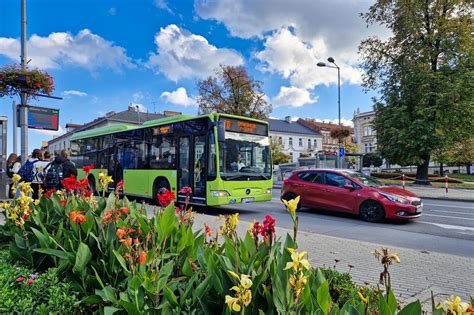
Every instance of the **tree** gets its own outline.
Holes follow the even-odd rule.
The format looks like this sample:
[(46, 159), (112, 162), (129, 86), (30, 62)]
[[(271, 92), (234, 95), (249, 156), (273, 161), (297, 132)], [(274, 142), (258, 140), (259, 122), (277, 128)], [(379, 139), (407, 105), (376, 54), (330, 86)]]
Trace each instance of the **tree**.
[[(353, 143), (350, 141), (345, 141), (344, 145), (343, 143), (343, 149), (344, 147), (345, 154), (349, 154), (358, 153), (359, 151), (359, 147), (357, 144)], [(355, 156), (352, 156), (348, 157), (348, 162), (353, 165), (356, 164), (358, 158), (355, 157)], [(347, 140), (348, 138), (346, 137), (345, 139)], [(348, 130), (347, 130), (348, 132), (350, 131)]]
[(276, 165), (287, 163), (289, 163), (291, 159), (290, 155), (284, 153), (282, 145), (275, 141), (271, 141), (271, 148), (273, 164)]
[(436, 151), (434, 155), (434, 159), (440, 164), (440, 174), (443, 174), (442, 169), (442, 165), (445, 164), (464, 165), (467, 169), (467, 174), (470, 174), (470, 167), (474, 162), (474, 138), (468, 138), (470, 139), (465, 139), (441, 151), (441, 150)]
[(216, 71), (214, 77), (211, 76), (204, 80), (198, 81), (197, 86), (198, 86), (199, 94), (197, 101), (200, 113), (207, 113), (214, 112), (231, 114), (260, 119), (266, 119), (272, 110), (272, 106), (266, 101), (265, 96), (262, 90), (262, 82), (255, 80), (249, 76), (243, 67), (237, 67), (221, 65)]
[(380, 24), (391, 30), (392, 36), (384, 41), (375, 37), (368, 38), (361, 43), (359, 51), (363, 60), (362, 67), (367, 71), (363, 79), (365, 88), (376, 90), (381, 97), (375, 99), (376, 113), (374, 124), (377, 133), (378, 149), (382, 156), (392, 163), (417, 165), (417, 179), (420, 184), (428, 178), (428, 165), (433, 152), (446, 148), (457, 142), (471, 137), (474, 132), (474, 109), (473, 105), (474, 91), (473, 71), (474, 67), (474, 46), (472, 33), (473, 23), (470, 16), (471, 1), (467, 0), (404, 1), (400, 0), (377, 0), (363, 16), (369, 24)]
[(373, 165), (375, 167), (379, 167), (383, 164), (383, 160), (380, 155), (375, 152), (370, 152), (372, 153), (368, 153), (363, 156), (363, 167), (369, 167)]

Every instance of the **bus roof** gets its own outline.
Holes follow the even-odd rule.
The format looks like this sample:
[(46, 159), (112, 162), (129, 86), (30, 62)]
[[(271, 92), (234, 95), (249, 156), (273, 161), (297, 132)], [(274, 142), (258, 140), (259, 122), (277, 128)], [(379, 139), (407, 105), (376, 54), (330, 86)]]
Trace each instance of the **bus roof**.
[(268, 124), (268, 122), (252, 118), (228, 114), (223, 114), (209, 113), (211, 114), (195, 115), (178, 115), (147, 121), (140, 126), (125, 124), (116, 124), (109, 126), (101, 127), (83, 131), (75, 133), (71, 136), (71, 140), (76, 140), (80, 139), (87, 138), (120, 132), (134, 129), (138, 129), (167, 124), (188, 120), (201, 118), (208, 117), (212, 121), (217, 121), (220, 116), (247, 120), (261, 123)]

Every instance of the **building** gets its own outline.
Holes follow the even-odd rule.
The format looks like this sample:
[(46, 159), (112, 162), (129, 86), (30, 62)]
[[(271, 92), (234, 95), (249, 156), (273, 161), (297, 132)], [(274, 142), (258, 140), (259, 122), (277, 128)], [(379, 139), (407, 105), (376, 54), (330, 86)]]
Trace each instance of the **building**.
[(129, 106), (127, 110), (119, 112), (112, 111), (107, 113), (103, 116), (83, 125), (73, 124), (66, 124), (66, 133), (56, 137), (48, 142), (48, 150), (53, 153), (56, 154), (64, 149), (70, 149), (70, 138), (75, 132), (84, 131), (90, 129), (113, 125), (116, 124), (126, 124), (139, 125), (147, 121), (181, 114), (180, 112), (166, 111), (162, 114), (156, 113), (139, 112), (134, 106)]
[(305, 127), (297, 122), (292, 122), (290, 116), (286, 116), (284, 120), (272, 119), (268, 119), (269, 126), (270, 130), (269, 133), (272, 141), (275, 141), (283, 146), (283, 152), (292, 156), (292, 162), (297, 162), (299, 157), (304, 157), (315, 156), (318, 151), (322, 150), (322, 135), (319, 133)]
[(357, 143), (359, 148), (359, 153), (363, 153), (363, 154), (375, 151), (377, 147), (377, 141), (376, 134), (375, 130), (373, 126), (373, 121), (375, 117), (375, 111), (364, 112), (360, 112), (359, 107), (354, 113), (352, 120), (354, 124), (354, 131), (355, 143)]
[[(331, 137), (331, 132), (339, 129), (339, 125), (337, 124), (323, 122), (319, 122), (314, 119), (299, 119), (298, 123), (322, 135), (322, 150), (328, 153), (338, 153), (339, 149), (338, 139)], [(349, 137), (342, 140), (344, 144), (347, 140), (354, 144), (354, 129), (350, 127), (346, 126), (342, 126), (343, 129), (349, 129)]]

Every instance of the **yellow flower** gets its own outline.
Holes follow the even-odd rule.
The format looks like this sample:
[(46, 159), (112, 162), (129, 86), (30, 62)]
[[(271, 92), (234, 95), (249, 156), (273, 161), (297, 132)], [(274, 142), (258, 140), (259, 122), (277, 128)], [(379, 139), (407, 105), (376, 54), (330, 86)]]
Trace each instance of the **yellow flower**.
[(304, 268), (308, 270), (311, 267), (309, 262), (305, 257), (307, 253), (306, 251), (302, 251), (301, 253), (297, 253), (294, 248), (287, 248), (287, 249), (291, 254), (291, 256), (292, 262), (287, 262), (287, 264), (284, 270), (287, 270), (291, 268), (296, 272), (300, 271), (303, 267)]
[(240, 312), (241, 308), (240, 304), (239, 303), (239, 299), (235, 297), (232, 297), (228, 295), (226, 295), (225, 298), (225, 302), (232, 310), (236, 312)]
[(38, 206), (40, 202), (40, 200), (38, 199), (36, 200), (34, 200), (35, 207), (36, 206)]
[(447, 314), (462, 315), (465, 313), (469, 306), (469, 304), (461, 301), (461, 297), (452, 295), (450, 298), (442, 302), (438, 305), (438, 308), (442, 308)]
[(245, 306), (247, 306), (251, 303), (252, 295), (250, 290), (247, 290), (243, 293), (242, 300)]
[(221, 229), (223, 233), (229, 237), (233, 237), (235, 233), (237, 227), (239, 223), (239, 219), (238, 218), (239, 214), (238, 213), (231, 215), (219, 216), (218, 220), (222, 220), (224, 221), (222, 225), (220, 227), (220, 231)]
[(253, 283), (248, 275), (242, 274), (241, 277), (240, 282), (241, 286), (245, 289), (249, 289), (252, 285)]
[(357, 292), (357, 293), (360, 299), (364, 304), (368, 304), (368, 297), (364, 297), (360, 291)]
[(13, 183), (17, 183), (21, 180), (21, 176), (17, 174), (13, 174), (12, 181)]
[(393, 253), (388, 256), (388, 257), (393, 260), (394, 260), (398, 263), (400, 263), (400, 259), (398, 255), (395, 253)]
[(240, 278), (238, 274), (234, 272), (229, 270), (228, 272), (231, 276), (240, 281)]
[(285, 206), (288, 210), (291, 215), (294, 216), (296, 212), (300, 200), (300, 196), (295, 197), (297, 198), (288, 201), (283, 199), (283, 202)]

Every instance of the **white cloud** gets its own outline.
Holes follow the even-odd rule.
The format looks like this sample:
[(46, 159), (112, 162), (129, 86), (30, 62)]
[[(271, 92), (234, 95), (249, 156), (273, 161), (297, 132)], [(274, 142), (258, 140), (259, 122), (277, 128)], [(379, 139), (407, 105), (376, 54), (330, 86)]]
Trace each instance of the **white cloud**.
[(276, 107), (282, 106), (293, 107), (300, 107), (305, 105), (314, 103), (318, 101), (318, 98), (312, 98), (310, 92), (307, 90), (291, 86), (292, 87), (288, 87), (282, 86), (277, 96), (272, 99), (272, 104)]
[(190, 106), (195, 104), (195, 99), (191, 97), (189, 97), (185, 88), (184, 87), (180, 87), (174, 91), (170, 92), (166, 91), (162, 93), (160, 97), (164, 99), (166, 102), (179, 105), (186, 106)]
[(117, 9), (115, 7), (111, 7), (108, 11), (108, 14), (111, 16), (115, 16), (117, 13)]
[(170, 9), (165, 0), (154, 0), (154, 5), (159, 8), (173, 14), (173, 11)]
[(88, 94), (84, 92), (75, 90), (67, 90), (62, 92), (62, 94), (65, 96), (77, 96), (81, 97), (89, 95)]
[[(311, 43), (303, 41), (288, 28), (283, 28), (266, 37), (263, 50), (255, 54), (255, 58), (262, 62), (258, 68), (264, 72), (276, 73), (289, 80), (292, 86), (307, 89), (311, 89), (318, 85), (325, 84), (337, 84), (337, 73), (335, 69), (320, 67), (316, 65), (320, 60), (325, 60), (324, 56), (328, 56), (328, 49), (323, 39), (316, 40)], [(341, 80), (350, 84), (359, 84), (361, 81), (362, 70), (349, 65), (343, 61), (336, 60), (337, 63), (341, 70)]]
[(144, 99), (145, 96), (144, 96), (143, 92), (139, 91), (137, 92), (135, 92), (132, 96), (133, 102), (139, 102)]
[[(103, 67), (111, 69), (115, 71), (119, 71), (124, 67), (132, 68), (134, 66), (130, 59), (126, 54), (125, 49), (93, 33), (87, 29), (83, 29), (75, 36), (68, 32), (60, 32), (52, 33), (46, 37), (42, 37), (37, 35), (32, 35), (28, 41), (28, 58), (31, 58), (30, 66), (37, 67), (44, 69), (57, 69), (64, 65), (82, 67), (91, 70)], [(18, 39), (0, 37), (0, 55), (3, 55), (13, 60), (19, 60), (18, 56), (20, 51), (20, 43)]]
[(204, 36), (193, 34), (173, 24), (162, 28), (155, 36), (155, 43), (157, 46), (157, 53), (152, 53), (146, 65), (157, 73), (162, 73), (168, 78), (175, 81), (185, 78), (190, 78), (195, 77), (202, 78), (209, 75), (221, 64), (235, 66), (242, 65), (244, 61), (241, 55), (234, 50), (225, 48), (219, 48), (210, 44)]
[(271, 32), (285, 26), (292, 26), (298, 36), (307, 43), (319, 39), (323, 39), (332, 55), (336, 52), (344, 52), (345, 57), (355, 62), (357, 55), (357, 47), (361, 39), (374, 34), (384, 35), (389, 32), (383, 27), (373, 27), (367, 28), (364, 20), (358, 14), (367, 11), (373, 0), (334, 0), (330, 1), (320, 0), (272, 0), (270, 5), (269, 0), (195, 0), (194, 7), (199, 17), (206, 19), (213, 19), (223, 23), (233, 36), (244, 38), (250, 38), (254, 37), (263, 38), (267, 32)]

